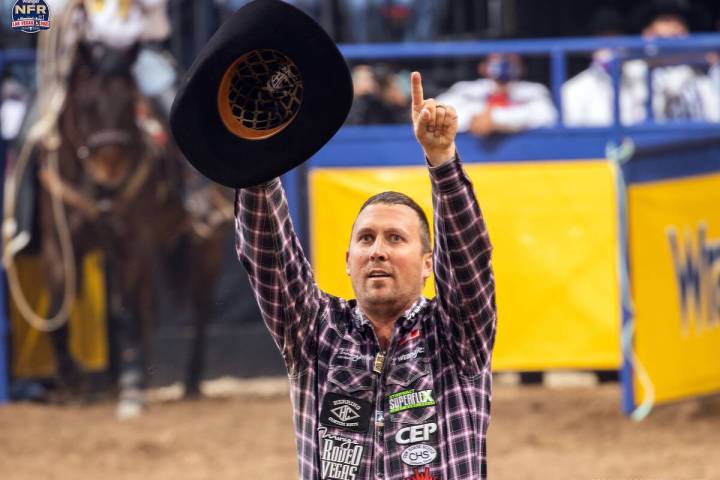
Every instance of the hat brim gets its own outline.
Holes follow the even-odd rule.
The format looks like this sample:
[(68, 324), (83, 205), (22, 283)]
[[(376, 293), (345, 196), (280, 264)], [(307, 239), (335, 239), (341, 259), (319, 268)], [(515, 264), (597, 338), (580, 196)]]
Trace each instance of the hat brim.
[[(352, 101), (352, 81), (346, 62), (332, 40), (314, 20), (298, 9), (278, 0), (257, 0), (244, 6), (225, 22), (202, 50), (190, 69), (174, 101), (170, 116), (170, 126), (176, 142), (190, 163), (205, 176), (223, 185), (238, 188), (264, 183), (303, 163), (327, 143), (342, 125), (349, 111)], [(292, 120), (282, 130), (267, 138), (259, 140), (241, 138), (226, 127), (218, 109), (218, 90), (226, 70), (240, 57), (250, 52), (263, 49), (275, 50), (292, 60), (299, 71), (303, 87), (299, 109)]]

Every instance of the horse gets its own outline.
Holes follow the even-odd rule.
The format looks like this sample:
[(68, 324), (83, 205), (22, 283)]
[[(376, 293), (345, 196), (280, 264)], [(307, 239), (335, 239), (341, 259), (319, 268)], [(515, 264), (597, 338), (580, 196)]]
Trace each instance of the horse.
[[(66, 98), (56, 123), (60, 141), (53, 152), (44, 146), (38, 154), (40, 256), (50, 296), (50, 311), (55, 313), (61, 307), (66, 282), (62, 259), (63, 251), (53, 202), (62, 201), (75, 260), (75, 271), (80, 273), (79, 262), (89, 252), (99, 250), (103, 253), (107, 293), (108, 319), (116, 340), (119, 400), (116, 413), (121, 419), (136, 416), (142, 411), (147, 383), (146, 364), (152, 320), (155, 310), (152, 285), (165, 260), (172, 263), (178, 281), (178, 257), (184, 260), (185, 291), (177, 296), (189, 298), (196, 331), (185, 380), (186, 396), (198, 395), (203, 366), (206, 326), (212, 306), (214, 280), (221, 266), (223, 247), (231, 226), (232, 206), (221, 186), (197, 180), (199, 176), (179, 156), (171, 141), (162, 141), (163, 131), (148, 102), (141, 97), (130, 68), (136, 57), (135, 49), (118, 50), (82, 41), (77, 47), (74, 63), (67, 81)], [(68, 328), (67, 324), (50, 334), (59, 385), (69, 389), (80, 388), (85, 376), (71, 357), (68, 346)], [(47, 159), (56, 154), (57, 168)]]

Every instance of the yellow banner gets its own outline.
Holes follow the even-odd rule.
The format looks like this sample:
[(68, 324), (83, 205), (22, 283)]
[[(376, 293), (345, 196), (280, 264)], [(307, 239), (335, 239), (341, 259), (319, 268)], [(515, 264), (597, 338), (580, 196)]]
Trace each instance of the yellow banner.
[[(717, 391), (720, 385), (720, 174), (630, 186), (628, 193), (629, 227), (630, 236), (629, 251), (632, 292), (634, 302), (636, 327), (635, 346), (637, 358), (647, 371), (653, 385), (655, 400), (661, 402)], [(646, 394), (635, 381), (636, 405), (645, 400)]]
[[(618, 368), (620, 364), (616, 221), (614, 184), (611, 170), (605, 161), (578, 161), (466, 165), (487, 222), (493, 244), (499, 318), (497, 341), (492, 363), (495, 370), (534, 370), (558, 368)], [(312, 259), (318, 285), (329, 293), (346, 298), (354, 297), (344, 264), (352, 224), (362, 203), (371, 195), (390, 189), (406, 193), (418, 202), (432, 220), (430, 183), (426, 167), (313, 169), (309, 180)], [(434, 297), (434, 285), (428, 281), (424, 295)]]
[[(83, 281), (69, 321), (69, 333), (70, 353), (83, 369), (90, 371), (99, 371), (106, 368), (108, 359), (105, 306), (105, 292), (101, 254), (95, 253), (86, 256), (82, 263), (82, 271)], [(48, 377), (54, 375), (55, 367), (49, 338), (47, 334), (31, 328), (22, 318), (11, 297), (8, 299), (12, 333), (12, 375), (19, 378)], [(15, 260), (21, 287), (30, 304), (39, 315), (47, 317), (50, 302), (47, 290), (37, 286), (43, 284), (42, 266), (39, 258), (35, 256), (21, 255)]]

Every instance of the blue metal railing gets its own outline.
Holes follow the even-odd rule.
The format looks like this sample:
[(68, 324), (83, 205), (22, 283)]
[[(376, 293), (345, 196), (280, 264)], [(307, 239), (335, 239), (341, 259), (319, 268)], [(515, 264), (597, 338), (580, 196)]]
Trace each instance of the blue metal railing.
[[(635, 59), (684, 54), (683, 63), (698, 62), (698, 53), (720, 51), (720, 34), (710, 33), (692, 35), (684, 38), (668, 38), (646, 39), (635, 36), (603, 37), (583, 37), (543, 39), (491, 40), (480, 41), (409, 43), (343, 44), (339, 48), (348, 61), (374, 61), (428, 59), (476, 59), (492, 53), (514, 53), (531, 56), (548, 56), (550, 64), (550, 89), (559, 114), (559, 124), (562, 124), (562, 86), (567, 78), (568, 56), (575, 54), (587, 54), (599, 49), (610, 49), (616, 54), (610, 71), (615, 92), (620, 83), (621, 63)], [(26, 49), (11, 49), (0, 52), (0, 78), (7, 64), (34, 61), (34, 51)], [(619, 96), (615, 95), (613, 118), (619, 125)], [(651, 97), (648, 96), (648, 119), (652, 119)]]
[(35, 61), (35, 51), (31, 49), (8, 49), (4, 50), (0, 49), (0, 77), (1, 79), (7, 65), (14, 63), (29, 63)]
[[(340, 45), (340, 50), (349, 61), (366, 61), (399, 60), (438, 58), (478, 58), (493, 53), (513, 53), (532, 56), (550, 56), (550, 89), (559, 114), (559, 123), (562, 124), (562, 85), (567, 77), (567, 57), (571, 54), (585, 54), (601, 49), (611, 49), (615, 54), (611, 74), (615, 92), (620, 83), (621, 63), (628, 60), (669, 55), (690, 54), (720, 50), (720, 34), (697, 34), (683, 38), (668, 38), (646, 39), (634, 36), (591, 38), (580, 37), (574, 38), (498, 40), (463, 42), (450, 42)], [(615, 95), (613, 119), (619, 125), (619, 96)], [(697, 61), (696, 55), (690, 60)], [(648, 95), (648, 105), (652, 101)], [(652, 113), (647, 118), (652, 119)]]

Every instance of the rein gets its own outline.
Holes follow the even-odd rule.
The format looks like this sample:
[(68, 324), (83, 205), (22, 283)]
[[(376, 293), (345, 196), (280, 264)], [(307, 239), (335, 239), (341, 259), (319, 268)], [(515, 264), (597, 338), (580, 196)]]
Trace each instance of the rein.
[(97, 219), (100, 215), (116, 211), (122, 212), (147, 181), (153, 166), (153, 156), (149, 150), (143, 155), (139, 164), (130, 177), (124, 184), (119, 193), (113, 196), (112, 200), (101, 201), (82, 191), (63, 179), (58, 170), (46, 163), (41, 167), (40, 176), (41, 184), (52, 194), (59, 195), (66, 204), (75, 207), (92, 220)]

